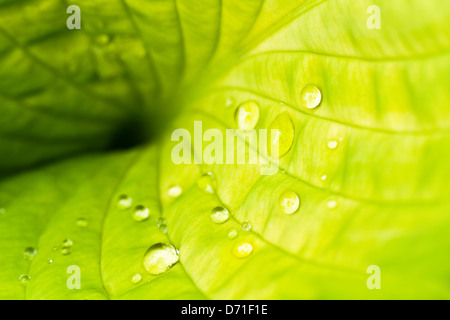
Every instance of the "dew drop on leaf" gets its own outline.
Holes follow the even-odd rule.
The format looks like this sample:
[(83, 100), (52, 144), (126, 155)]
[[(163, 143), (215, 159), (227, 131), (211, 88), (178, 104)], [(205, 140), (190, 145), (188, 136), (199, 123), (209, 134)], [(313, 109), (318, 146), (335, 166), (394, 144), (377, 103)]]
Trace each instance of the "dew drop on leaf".
[(236, 102), (234, 98), (230, 97), (226, 99), (225, 102), (225, 107), (228, 108), (232, 107)]
[(52, 264), (53, 262), (53, 260), (52, 259), (48, 259), (48, 264)]
[(210, 172), (209, 172), (200, 177), (197, 182), (197, 186), (205, 193), (213, 194), (215, 189), (215, 182), (214, 175)]
[(281, 194), (281, 195), (279, 199), (279, 204), (282, 211), (284, 213), (289, 215), (294, 213), (297, 212), (300, 206), (300, 200), (298, 196), (295, 192), (291, 191), (286, 191)]
[(332, 210), (337, 208), (338, 206), (338, 202), (336, 200), (332, 199), (328, 200), (327, 204), (327, 208)]
[(30, 277), (28, 275), (22, 274), (19, 278), (19, 283), (23, 286), (27, 286), (30, 280)]
[(216, 223), (219, 224), (221, 224), (225, 222), (229, 219), (229, 213), (227, 209), (223, 207), (219, 206), (212, 209), (210, 216), (211, 220)]
[(253, 247), (251, 243), (247, 242), (241, 242), (237, 244), (236, 244), (232, 251), (235, 257), (236, 256), (238, 258), (245, 258), (249, 256), (252, 252), (253, 251)]
[(137, 205), (132, 215), (133, 219), (140, 222), (148, 219), (150, 214), (149, 211), (149, 209), (142, 205)]
[(72, 240), (68, 239), (64, 239), (66, 240), (63, 240), (62, 245), (61, 251), (60, 251), (62, 255), (69, 255), (71, 253), (71, 249), (73, 245), (73, 244)]
[(278, 158), (280, 158), (287, 154), (291, 148), (293, 144), (295, 133), (294, 127), (290, 116), (288, 112), (283, 112), (274, 119), (270, 126), (269, 131), (269, 143), (268, 148), (270, 156), (276, 156), (272, 154), (272, 147), (278, 147)]
[(244, 231), (249, 231), (251, 230), (251, 226), (252, 227), (250, 222), (246, 220), (244, 220), (241, 224), (241, 229)]
[(236, 238), (238, 234), (237, 230), (233, 229), (234, 230), (230, 230), (228, 234), (228, 238), (230, 239), (234, 239)]
[(33, 260), (33, 259), (37, 253), (36, 249), (32, 247), (28, 247), (24, 250), (23, 254), (25, 259), (30, 261)]
[(82, 218), (80, 218), (76, 221), (76, 225), (83, 228), (87, 226), (87, 222), (86, 219)]
[(246, 130), (251, 130), (255, 128), (259, 121), (260, 113), (260, 109), (259, 104), (255, 101), (246, 101), (239, 106), (236, 110), (235, 115), (235, 120), (237, 125), (239, 129)]
[(131, 276), (131, 281), (133, 284), (137, 284), (141, 282), (142, 278), (141, 274), (140, 273), (136, 273)]
[(162, 225), (166, 225), (167, 223), (165, 219), (161, 217), (162, 218), (158, 218), (156, 221), (158, 227), (160, 227)]
[(327, 147), (330, 149), (336, 149), (338, 146), (338, 141), (334, 140), (331, 140), (327, 142)]
[(323, 181), (327, 180), (327, 175), (322, 175), (321, 178), (322, 182)]
[(120, 195), (118, 199), (117, 206), (120, 210), (124, 210), (129, 209), (132, 205), (132, 198), (126, 195)]
[(168, 195), (173, 198), (175, 198), (181, 195), (182, 191), (182, 188), (179, 186), (173, 186), (168, 189)]
[(302, 89), (301, 94), (300, 101), (301, 99), (301, 105), (306, 108), (311, 109), (317, 108), (320, 105), (322, 98), (321, 92), (316, 86), (309, 84)]
[(155, 275), (159, 275), (164, 273), (173, 267), (179, 260), (179, 253), (177, 249), (173, 246), (169, 244), (162, 243), (158, 243), (150, 247), (144, 255), (143, 264), (145, 268), (150, 274)]

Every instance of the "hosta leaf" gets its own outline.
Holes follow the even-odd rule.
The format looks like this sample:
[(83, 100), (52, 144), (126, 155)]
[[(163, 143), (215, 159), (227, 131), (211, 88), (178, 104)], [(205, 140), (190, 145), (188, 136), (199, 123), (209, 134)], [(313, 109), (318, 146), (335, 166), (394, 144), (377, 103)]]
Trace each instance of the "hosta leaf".
[[(281, 0), (250, 1), (224, 0), (196, 1), (97, 0), (93, 1), (0, 1), (0, 69), (1, 151), (0, 170), (5, 173), (62, 156), (106, 148), (116, 140), (152, 140), (150, 144), (130, 151), (79, 157), (7, 178), (0, 183), (0, 206), (4, 212), (0, 219), (1, 297), (36, 299), (161, 299), (446, 298), (450, 296), (448, 255), (450, 242), (447, 232), (450, 223), (447, 182), (450, 178), (449, 90), (450, 6), (442, 1), (398, 0), (285, 1)], [(248, 164), (173, 164), (171, 129), (186, 128), (195, 137), (194, 121), (201, 121), (204, 130), (237, 128), (236, 110), (246, 102), (258, 107), (256, 129), (278, 128), (281, 133), (279, 171), (274, 175), (262, 175), (260, 166)], [(156, 243), (172, 244), (180, 251), (179, 263), (162, 275), (154, 276), (145, 271), (142, 261), (146, 250)], [(65, 29), (65, 8), (74, 2), (82, 8), (83, 28), (75, 32)], [(75, 265), (81, 269), (81, 290), (67, 288), (67, 266)], [(381, 30), (367, 28), (368, 6), (375, 4), (381, 9)], [(367, 267), (375, 265), (381, 269), (381, 290), (369, 290)], [(299, 196), (298, 211), (287, 215), (282, 204), (287, 193)], [(208, 172), (214, 173), (215, 193), (203, 192), (197, 183)], [(210, 220), (211, 211), (218, 207), (227, 208), (230, 218), (220, 225)], [(312, 107), (305, 104), (304, 88), (316, 88), (322, 97)], [(149, 208), (150, 218), (139, 223), (131, 217), (136, 204)], [(116, 205), (121, 194), (133, 197), (133, 208), (121, 211)], [(58, 251), (64, 238), (74, 242), (70, 254), (64, 255)], [(249, 256), (235, 255), (238, 245), (253, 246)], [(32, 262), (24, 258), (24, 249), (33, 247), (38, 251)], [(165, 218), (168, 233), (161, 232), (155, 220)], [(27, 286), (18, 284), (21, 274), (31, 278)], [(194, 157), (201, 158), (208, 145), (205, 141)], [(130, 279), (138, 272), (143, 278), (137, 285)], [(249, 231), (240, 230), (245, 221), (252, 225)], [(76, 225), (79, 218), (86, 219), (87, 227)], [(236, 229), (237, 237), (230, 240), (228, 233)], [(258, 145), (250, 143), (250, 149), (258, 151)], [(33, 20), (34, 28), (25, 28)]]

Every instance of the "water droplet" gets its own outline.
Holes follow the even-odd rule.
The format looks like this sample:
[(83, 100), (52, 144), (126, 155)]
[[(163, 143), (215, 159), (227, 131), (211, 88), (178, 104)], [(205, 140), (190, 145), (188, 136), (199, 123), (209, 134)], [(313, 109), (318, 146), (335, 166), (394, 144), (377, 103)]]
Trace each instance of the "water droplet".
[(322, 182), (323, 181), (327, 180), (327, 175), (322, 175), (321, 178)]
[(215, 189), (215, 182), (214, 175), (210, 172), (209, 172), (201, 176), (197, 182), (197, 186), (204, 192), (206, 193), (213, 194)]
[(160, 227), (162, 225), (166, 225), (167, 223), (165, 219), (161, 217), (157, 219), (156, 222), (158, 227)]
[(53, 260), (52, 259), (48, 259), (48, 264), (52, 264), (53, 262)]
[(120, 195), (118, 199), (117, 206), (120, 210), (124, 210), (128, 209), (132, 206), (132, 202), (133, 202), (132, 198), (126, 195)]
[(27, 275), (23, 274), (19, 277), (19, 281), (22, 286), (27, 286), (29, 282), (32, 279)]
[(177, 249), (173, 246), (169, 244), (162, 243), (158, 243), (150, 247), (144, 255), (143, 264), (145, 268), (150, 274), (155, 275), (159, 275), (166, 272), (171, 268), (178, 262), (179, 258), (179, 253)]
[(164, 225), (159, 226), (159, 230), (163, 233), (164, 233), (164, 234), (168, 232), (168, 228), (167, 225), (164, 224)]
[(322, 98), (321, 92), (316, 86), (312, 85), (309, 84), (304, 87), (301, 92), (301, 105), (306, 108), (313, 109), (319, 106), (321, 102)]
[(136, 273), (134, 274), (133, 274), (131, 278), (131, 282), (134, 284), (137, 284), (141, 282), (142, 278), (140, 273)]
[(71, 252), (71, 247), (64, 247), (62, 248), (61, 249), (61, 254), (64, 255), (69, 255)]
[(238, 258), (245, 258), (249, 256), (252, 252), (253, 251), (253, 247), (251, 243), (247, 242), (240, 242), (242, 243), (238, 243), (233, 249), (233, 254)]
[(285, 191), (285, 192), (281, 194), (279, 201), (280, 209), (281, 207), (282, 212), (289, 215), (294, 213), (297, 212), (300, 206), (300, 200), (298, 196), (295, 192), (291, 191)]
[(244, 220), (241, 224), (241, 229), (244, 231), (250, 231), (252, 227), (250, 222), (246, 220)]
[(64, 241), (63, 239), (62, 246), (61, 251), (60, 251), (62, 255), (69, 255), (71, 252), (71, 250), (73, 243), (70, 239), (65, 239)]
[(138, 205), (135, 209), (132, 216), (134, 220), (139, 221), (139, 222), (144, 221), (148, 219), (150, 214), (149, 209), (142, 205)]
[(239, 129), (246, 130), (251, 130), (255, 128), (259, 121), (260, 114), (260, 110), (259, 105), (256, 101), (246, 101), (239, 106), (236, 110), (235, 115), (235, 120), (237, 125)]
[[(288, 112), (283, 112), (275, 118), (270, 126), (269, 131), (269, 141), (268, 150), (271, 157), (277, 158), (276, 154), (272, 154), (272, 147), (278, 147), (278, 158), (280, 158), (287, 154), (291, 148), (293, 144), (295, 133), (294, 127), (290, 116)], [(275, 129), (274, 133), (271, 132)]]
[(228, 97), (225, 101), (225, 107), (228, 108), (232, 107), (236, 102), (234, 98), (230, 97)]
[(229, 213), (227, 209), (223, 207), (219, 206), (212, 209), (210, 216), (211, 220), (216, 223), (219, 224), (221, 224), (225, 222), (229, 219)]
[(24, 250), (23, 254), (25, 259), (30, 261), (33, 260), (33, 259), (37, 253), (36, 249), (32, 247), (28, 247)]
[(173, 198), (175, 198), (181, 195), (182, 191), (182, 188), (179, 186), (173, 186), (168, 189), (168, 195)]
[(76, 221), (76, 225), (83, 228), (87, 226), (87, 222), (86, 219), (82, 218), (80, 218)]
[(332, 210), (337, 208), (338, 206), (338, 202), (336, 200), (332, 199), (330, 199), (329, 201), (328, 199), (327, 205), (328, 209), (331, 209)]
[(228, 238), (230, 239), (234, 239), (236, 238), (238, 234), (237, 230), (233, 229), (234, 230), (230, 230), (228, 234)]
[(336, 149), (338, 146), (338, 141), (334, 140), (332, 140), (327, 143), (327, 147), (330, 149)]

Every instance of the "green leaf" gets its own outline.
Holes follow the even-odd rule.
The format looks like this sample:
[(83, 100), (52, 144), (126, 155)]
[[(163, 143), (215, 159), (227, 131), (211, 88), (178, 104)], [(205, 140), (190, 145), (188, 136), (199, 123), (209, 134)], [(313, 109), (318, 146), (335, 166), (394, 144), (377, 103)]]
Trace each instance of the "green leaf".
[[(65, 156), (118, 147), (118, 140), (151, 141), (141, 147), (123, 151), (77, 157), (3, 179), (0, 183), (0, 240), (0, 297), (10, 299), (210, 299), (450, 298), (449, 229), (450, 123), (450, 53), (450, 5), (437, 0), (357, 1), (218, 0), (154, 1), (133, 0), (107, 1), (4, 1), (0, 1), (0, 138), (0, 170), (3, 174)], [(194, 121), (202, 121), (203, 130), (236, 128), (235, 109), (248, 100), (260, 106), (256, 129), (282, 129), (282, 152), (277, 175), (263, 176), (259, 166), (231, 164), (175, 165), (172, 158), (171, 130), (184, 127), (194, 136)], [(153, 276), (144, 269), (144, 253), (156, 243), (170, 243), (180, 251), (179, 262), (162, 275)], [(67, 31), (65, 9), (72, 2), (82, 9), (82, 30)], [(318, 108), (306, 108), (301, 91), (310, 84), (318, 88), (323, 96)], [(299, 196), (300, 210), (287, 216), (279, 200), (288, 190)], [(67, 288), (67, 268), (72, 265), (81, 267), (81, 290)], [(367, 28), (368, 6), (375, 4), (381, 8), (381, 30)], [(369, 290), (367, 269), (374, 265), (381, 269), (381, 290)], [(213, 172), (216, 186), (213, 194), (202, 192), (197, 183), (206, 172)], [(221, 225), (211, 222), (211, 210), (219, 206), (227, 208), (231, 218)], [(133, 208), (140, 204), (149, 209), (150, 219), (138, 222), (132, 218)], [(123, 211), (116, 206), (120, 195), (132, 196), (133, 207)], [(239, 258), (233, 254), (237, 245), (252, 244), (251, 255)], [(69, 255), (60, 254), (63, 239), (74, 242)], [(38, 252), (31, 262), (24, 258), (24, 249), (33, 246)], [(157, 219), (163, 217), (167, 223), (167, 234), (158, 229)], [(28, 286), (19, 285), (20, 275), (30, 276)], [(182, 191), (176, 198), (169, 195), (174, 185)], [(241, 231), (241, 223), (249, 220), (252, 230)], [(139, 272), (143, 279), (136, 285), (130, 279)], [(239, 231), (235, 240), (227, 237), (231, 229)], [(85, 219), (87, 227), (76, 225), (79, 218)]]

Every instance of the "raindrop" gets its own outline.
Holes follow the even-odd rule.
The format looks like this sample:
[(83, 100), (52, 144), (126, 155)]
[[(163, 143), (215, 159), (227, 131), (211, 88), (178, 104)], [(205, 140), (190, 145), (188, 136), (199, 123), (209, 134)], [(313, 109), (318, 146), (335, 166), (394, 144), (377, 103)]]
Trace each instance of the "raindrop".
[(229, 219), (229, 213), (227, 209), (223, 207), (219, 206), (212, 209), (210, 216), (211, 220), (216, 223), (219, 224), (221, 224), (225, 222)]
[(209, 172), (201, 176), (197, 182), (197, 186), (204, 192), (206, 193), (213, 194), (215, 189), (215, 182), (214, 175), (210, 172)]
[(87, 226), (87, 222), (86, 219), (82, 218), (80, 218), (76, 221), (76, 225), (83, 228)]
[(162, 225), (166, 225), (167, 223), (165, 219), (161, 217), (162, 218), (158, 218), (156, 221), (158, 227), (160, 227)]
[(148, 219), (150, 214), (149, 213), (149, 209), (142, 205), (138, 205), (135, 209), (132, 216), (134, 220), (139, 221), (139, 222), (144, 221)]
[(168, 228), (167, 225), (164, 224), (164, 225), (159, 226), (159, 230), (163, 233), (164, 233), (164, 234), (168, 232)]
[(182, 188), (179, 186), (173, 186), (168, 189), (168, 195), (173, 198), (175, 198), (181, 195), (182, 191)]
[(30, 261), (33, 260), (33, 259), (37, 253), (36, 249), (32, 247), (28, 247), (24, 250), (23, 254), (25, 259)]
[(133, 274), (131, 278), (131, 282), (134, 284), (137, 284), (141, 282), (142, 278), (140, 273), (136, 273), (134, 274)]
[(27, 286), (30, 280), (30, 277), (27, 275), (23, 274), (19, 277), (19, 281), (22, 286)]
[(162, 243), (158, 243), (150, 247), (144, 255), (143, 264), (145, 268), (150, 274), (155, 275), (159, 275), (164, 273), (173, 267), (179, 260), (179, 253), (177, 249), (173, 246), (169, 244)]
[(238, 258), (245, 258), (249, 256), (252, 252), (253, 251), (253, 247), (251, 243), (247, 242), (240, 242), (242, 243), (238, 243), (233, 249), (233, 254)]
[[(278, 158), (280, 158), (287, 154), (291, 148), (293, 144), (295, 133), (294, 127), (292, 121), (288, 112), (283, 112), (275, 118), (270, 127), (269, 133), (270, 137), (269, 141), (270, 141), (268, 148), (271, 156), (276, 158), (276, 154), (272, 154), (272, 147), (278, 147)], [(274, 130), (274, 134), (272, 134), (272, 130)]]
[(132, 198), (126, 195), (120, 195), (118, 199), (117, 206), (119, 209), (124, 210), (128, 209), (132, 206), (132, 202), (133, 202)]
[(72, 240), (68, 239), (64, 239), (66, 240), (63, 240), (62, 245), (62, 247), (72, 247), (73, 243)]
[(297, 212), (300, 206), (300, 200), (298, 196), (295, 192), (291, 191), (285, 191), (285, 192), (281, 194), (279, 201), (280, 209), (281, 207), (282, 212), (289, 215), (294, 213)]
[(52, 264), (53, 262), (53, 260), (52, 259), (48, 259), (48, 264)]
[(230, 230), (228, 234), (228, 238), (230, 239), (234, 239), (236, 238), (238, 234), (237, 230), (233, 229), (234, 230)]
[(252, 227), (250, 222), (246, 220), (244, 220), (241, 224), (241, 229), (244, 231), (250, 231)]
[(338, 141), (334, 140), (330, 140), (327, 144), (327, 147), (330, 149), (336, 149), (338, 146)]
[(62, 246), (61, 251), (60, 251), (62, 255), (69, 255), (71, 252), (71, 250), (73, 243), (70, 239), (65, 239), (64, 241), (63, 239)]
[(338, 202), (336, 200), (332, 199), (330, 199), (329, 201), (328, 199), (327, 205), (328, 209), (331, 209), (332, 210), (337, 208), (338, 206)]
[(322, 175), (321, 178), (322, 182), (323, 181), (327, 180), (327, 175)]
[(301, 92), (301, 102), (302, 106), (307, 107), (305, 108), (313, 109), (319, 106), (321, 102), (322, 98), (321, 92), (316, 86), (312, 85), (309, 84), (304, 87)]
[(259, 121), (260, 114), (260, 110), (259, 105), (256, 101), (246, 101), (239, 106), (236, 110), (235, 115), (235, 120), (237, 125), (239, 129), (246, 130), (251, 130), (255, 128)]

